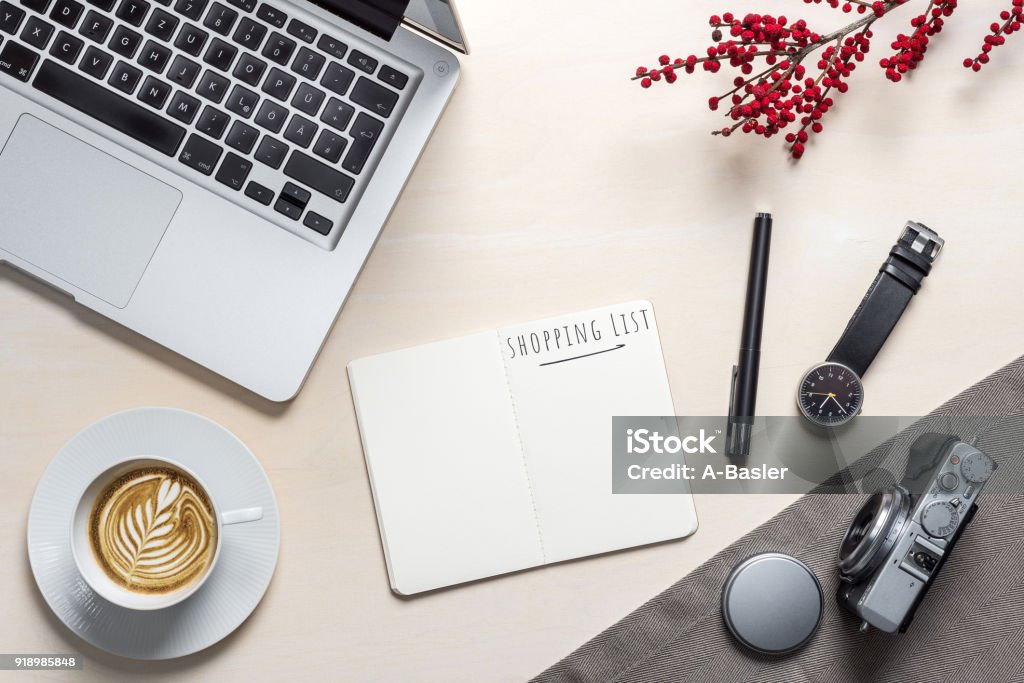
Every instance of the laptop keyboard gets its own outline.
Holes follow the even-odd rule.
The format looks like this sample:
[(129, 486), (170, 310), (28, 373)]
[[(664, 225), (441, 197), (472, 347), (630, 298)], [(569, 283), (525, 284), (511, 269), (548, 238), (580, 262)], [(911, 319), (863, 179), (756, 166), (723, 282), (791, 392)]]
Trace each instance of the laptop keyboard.
[(0, 1), (0, 78), (11, 77), (159, 152), (165, 166), (326, 249), (334, 248), (413, 91), (410, 76), (414, 69), (346, 34), (327, 34), (272, 4), (251, 0), (108, 0), (20, 0), (19, 4)]

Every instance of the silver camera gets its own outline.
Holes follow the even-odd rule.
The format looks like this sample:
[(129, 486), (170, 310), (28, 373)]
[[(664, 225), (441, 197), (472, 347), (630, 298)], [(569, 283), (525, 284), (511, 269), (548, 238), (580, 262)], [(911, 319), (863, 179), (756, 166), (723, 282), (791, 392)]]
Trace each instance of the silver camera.
[(898, 485), (873, 494), (854, 518), (841, 544), (838, 563), (842, 581), (837, 592), (838, 603), (863, 619), (861, 630), (872, 626), (889, 633), (906, 631), (917, 609), (977, 509), (976, 500), (997, 466), (989, 456), (953, 435), (928, 433), (919, 437), (911, 447), (906, 475)]

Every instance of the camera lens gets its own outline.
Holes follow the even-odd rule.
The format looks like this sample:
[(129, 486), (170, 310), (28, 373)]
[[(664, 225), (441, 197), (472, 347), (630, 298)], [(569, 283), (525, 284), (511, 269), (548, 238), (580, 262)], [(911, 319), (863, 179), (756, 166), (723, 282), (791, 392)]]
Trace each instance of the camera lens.
[(909, 502), (903, 489), (896, 487), (872, 494), (855, 516), (840, 546), (839, 555), (839, 568), (841, 576), (844, 580), (854, 582), (872, 572), (891, 550), (896, 536), (891, 531), (901, 529), (906, 520)]

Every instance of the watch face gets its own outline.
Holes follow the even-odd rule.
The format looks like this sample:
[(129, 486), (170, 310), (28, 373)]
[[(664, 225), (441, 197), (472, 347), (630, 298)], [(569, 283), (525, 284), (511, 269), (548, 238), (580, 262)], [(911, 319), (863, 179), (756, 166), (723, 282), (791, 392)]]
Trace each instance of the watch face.
[(810, 421), (822, 426), (838, 426), (852, 419), (861, 410), (863, 399), (863, 385), (857, 374), (847, 367), (839, 363), (825, 362), (812, 368), (803, 378), (798, 393), (798, 404), (801, 411)]

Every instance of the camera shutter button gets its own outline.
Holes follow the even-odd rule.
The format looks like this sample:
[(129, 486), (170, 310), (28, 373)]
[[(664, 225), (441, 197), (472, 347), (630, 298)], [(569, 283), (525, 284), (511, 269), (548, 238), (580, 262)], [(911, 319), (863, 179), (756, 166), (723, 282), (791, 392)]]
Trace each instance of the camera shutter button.
[(948, 491), (952, 491), (957, 489), (959, 485), (959, 479), (953, 472), (948, 472), (940, 476), (939, 483), (942, 488)]

